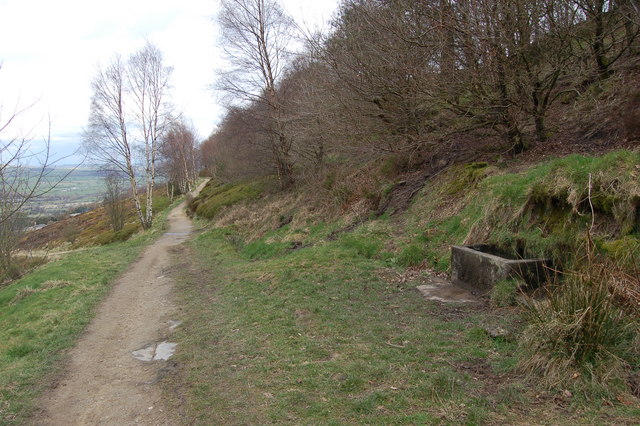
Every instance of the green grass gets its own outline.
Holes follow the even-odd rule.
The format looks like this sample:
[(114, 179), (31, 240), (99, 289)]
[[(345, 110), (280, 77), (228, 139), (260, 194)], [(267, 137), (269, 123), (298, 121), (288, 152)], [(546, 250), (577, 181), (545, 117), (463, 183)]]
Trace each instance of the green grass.
[[(449, 246), (455, 244), (483, 242), (496, 245), (500, 249), (529, 257), (552, 257), (558, 265), (569, 266), (582, 252), (585, 241), (585, 233), (591, 223), (591, 206), (595, 213), (594, 238), (603, 252), (630, 265), (638, 258), (637, 243), (640, 237), (640, 176), (638, 170), (640, 154), (627, 151), (616, 151), (600, 157), (573, 155), (536, 164), (516, 173), (488, 172), (486, 167), (474, 168), (466, 167), (453, 169), (428, 184), (409, 214), (410, 223), (409, 232), (420, 238), (431, 266), (444, 271), (449, 269)], [(454, 202), (459, 207), (449, 214), (440, 214)], [(591, 179), (591, 205), (589, 201), (589, 175)]]
[(424, 260), (427, 256), (427, 251), (424, 244), (415, 243), (407, 246), (403, 248), (398, 257), (397, 262), (400, 265), (406, 267), (412, 267), (419, 266)]
[(56, 373), (60, 371), (67, 349), (73, 346), (77, 338), (92, 319), (95, 305), (107, 294), (113, 281), (138, 255), (145, 246), (163, 231), (167, 211), (160, 214), (152, 230), (126, 242), (93, 248), (70, 254), (59, 260), (48, 263), (18, 281), (0, 290), (0, 423), (24, 423), (34, 408), (33, 404), (42, 391), (46, 389)]
[[(250, 259), (241, 248), (239, 252), (229, 236), (232, 231), (213, 230), (199, 236), (188, 249), (193, 258), (191, 268), (185, 268), (178, 276), (179, 301), (184, 311), (184, 324), (175, 336), (181, 347), (175, 359), (182, 366), (180, 373), (164, 382), (166, 394), (191, 424), (258, 424), (291, 422), (297, 424), (382, 424), (519, 422), (534, 410), (535, 391), (516, 374), (516, 343), (511, 340), (489, 338), (482, 327), (494, 325), (517, 331), (518, 318), (515, 310), (484, 311), (464, 306), (444, 306), (421, 299), (413, 288), (418, 284), (410, 280), (400, 283), (386, 279), (385, 263), (341, 239), (303, 249)], [(542, 416), (552, 422), (563, 419), (564, 413), (550, 406)], [(527, 396), (522, 398), (514, 389), (522, 390)], [(627, 414), (612, 410), (614, 416)]]

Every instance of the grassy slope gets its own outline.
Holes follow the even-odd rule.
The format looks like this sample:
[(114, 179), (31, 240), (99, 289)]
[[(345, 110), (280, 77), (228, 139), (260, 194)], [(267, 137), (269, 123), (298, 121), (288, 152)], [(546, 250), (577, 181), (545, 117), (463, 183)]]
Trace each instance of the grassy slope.
[[(187, 365), (178, 385), (188, 388), (186, 415), (201, 424), (236, 423), (255, 424), (288, 421), (300, 423), (391, 422), (429, 422), (443, 417), (452, 420), (485, 418), (488, 406), (509, 403), (509, 391), (491, 400), (485, 399), (483, 385), (478, 386), (466, 366), (476, 366), (483, 370), (494, 364), (497, 374), (504, 373), (513, 360), (513, 343), (490, 340), (478, 326), (482, 323), (508, 325), (511, 315), (489, 316), (470, 310), (445, 309), (435, 304), (426, 304), (416, 295), (414, 280), (390, 283), (384, 276), (396, 276), (396, 271), (383, 269), (378, 261), (361, 256), (356, 249), (340, 243), (333, 243), (252, 261), (246, 252), (238, 253), (229, 237), (215, 231), (201, 236), (191, 247), (198, 255), (191, 275), (184, 275), (181, 288), (188, 316), (177, 338), (184, 348), (176, 360)], [(210, 273), (200, 274), (201, 267)]]
[[(639, 402), (633, 399), (629, 405), (577, 395), (571, 397), (537, 388), (517, 373), (517, 346), (515, 341), (489, 338), (483, 328), (500, 326), (517, 335), (521, 327), (518, 309), (442, 305), (421, 300), (414, 288), (423, 281), (422, 271), (406, 271), (405, 266), (422, 264), (447, 269), (449, 244), (488, 237), (493, 242), (540, 254), (557, 252), (567, 245), (578, 248), (587, 218), (564, 208), (575, 199), (577, 212), (584, 208), (580, 194), (584, 193), (589, 172), (600, 185), (598, 190), (606, 196), (611, 175), (616, 179), (617, 206), (634, 200), (638, 189), (633, 172), (640, 163), (639, 155), (622, 152), (595, 159), (573, 156), (508, 173), (496, 168), (475, 167), (466, 170), (454, 169), (429, 184), (403, 220), (375, 219), (330, 241), (325, 238), (342, 224), (297, 221), (248, 239), (242, 227), (217, 228), (204, 232), (189, 248), (195, 259), (181, 274), (179, 291), (186, 314), (184, 328), (176, 335), (181, 347), (176, 359), (184, 368), (167, 385), (168, 394), (183, 410), (184, 417), (198, 424), (290, 422), (299, 423), (514, 423), (535, 420), (541, 423), (632, 423), (640, 418)], [(637, 240), (637, 229), (623, 227), (628, 218), (618, 215), (612, 226), (605, 226), (615, 215), (605, 202), (598, 213), (598, 237), (602, 241)], [(536, 205), (549, 201), (549, 212), (558, 210), (553, 224), (534, 214)], [(283, 216), (292, 206), (268, 211), (262, 204), (259, 211)], [(269, 224), (279, 220), (259, 218)], [(233, 208), (226, 213), (234, 218)]]
[(33, 404), (40, 393), (48, 387), (55, 374), (61, 368), (67, 349), (73, 345), (79, 335), (92, 318), (94, 307), (107, 293), (116, 277), (136, 258), (143, 248), (161, 233), (166, 221), (167, 211), (159, 215), (151, 232), (139, 235), (126, 242), (92, 248), (68, 255), (59, 260), (48, 263), (22, 279), (0, 290), (0, 422), (23, 422), (34, 408)]

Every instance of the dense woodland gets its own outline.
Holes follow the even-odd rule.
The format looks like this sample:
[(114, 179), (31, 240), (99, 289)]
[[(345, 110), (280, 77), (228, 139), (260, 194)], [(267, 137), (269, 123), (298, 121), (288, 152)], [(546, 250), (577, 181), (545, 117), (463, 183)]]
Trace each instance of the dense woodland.
[[(344, 0), (334, 18), (328, 34), (306, 34), (302, 51), (291, 53), (301, 34), (277, 3), (270, 1), (227, 1), (220, 16), (226, 53), (233, 66), (218, 80), (218, 87), (229, 95), (228, 110), (219, 128), (201, 146), (202, 161), (216, 178), (235, 180), (276, 173), (283, 188), (340, 163), (359, 164), (384, 156), (391, 156), (402, 170), (424, 161), (426, 154), (464, 152), (516, 155), (534, 147), (574, 145), (573, 150), (587, 151), (602, 143), (610, 144), (638, 137), (638, 116), (637, 61), (640, 12), (637, 1), (573, 0), (422, 1), (404, 0)], [(607, 99), (597, 98), (607, 88)]]

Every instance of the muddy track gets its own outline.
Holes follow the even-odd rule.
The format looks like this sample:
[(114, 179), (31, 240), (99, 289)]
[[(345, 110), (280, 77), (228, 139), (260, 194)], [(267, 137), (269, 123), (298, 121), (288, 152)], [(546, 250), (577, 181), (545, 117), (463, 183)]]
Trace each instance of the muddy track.
[(108, 297), (100, 304), (95, 317), (69, 355), (69, 361), (62, 376), (50, 391), (40, 399), (40, 411), (32, 423), (43, 425), (127, 425), (131, 424), (150, 425), (165, 425), (177, 423), (163, 406), (160, 389), (157, 382), (170, 366), (165, 360), (142, 361), (135, 358), (132, 353), (170, 339), (171, 328), (179, 318), (171, 299), (172, 281), (165, 272), (170, 265), (170, 252), (172, 248), (186, 240), (192, 229), (191, 221), (184, 212), (185, 206), (182, 202), (168, 216), (169, 231), (146, 249), (143, 253), (116, 282)]

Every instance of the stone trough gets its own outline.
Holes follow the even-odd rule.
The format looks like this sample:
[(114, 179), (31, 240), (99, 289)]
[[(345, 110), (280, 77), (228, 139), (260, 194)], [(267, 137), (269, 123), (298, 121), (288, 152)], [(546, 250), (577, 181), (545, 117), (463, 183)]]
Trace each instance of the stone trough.
[(535, 288), (547, 281), (550, 271), (551, 261), (547, 259), (525, 259), (511, 258), (500, 252), (490, 245), (479, 244), (467, 246), (451, 246), (451, 279), (453, 284), (484, 291), (490, 290), (496, 282), (511, 278), (518, 278), (522, 280), (531, 288)]

